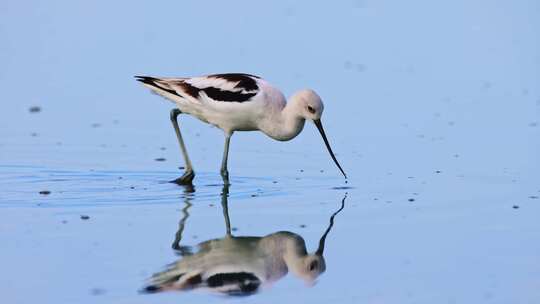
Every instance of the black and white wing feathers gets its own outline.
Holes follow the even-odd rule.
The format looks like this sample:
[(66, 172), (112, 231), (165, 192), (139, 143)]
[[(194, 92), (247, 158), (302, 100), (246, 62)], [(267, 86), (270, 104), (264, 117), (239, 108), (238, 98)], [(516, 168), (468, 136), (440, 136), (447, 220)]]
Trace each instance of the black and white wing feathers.
[(179, 97), (196, 102), (200, 102), (204, 99), (208, 99), (217, 102), (249, 102), (259, 93), (260, 89), (257, 81), (259, 77), (253, 75), (238, 73), (230, 73), (228, 74), (215, 74), (201, 77), (183, 78), (157, 78), (145, 76), (136, 76), (137, 80), (147, 85), (157, 93), (171, 99), (175, 97)]

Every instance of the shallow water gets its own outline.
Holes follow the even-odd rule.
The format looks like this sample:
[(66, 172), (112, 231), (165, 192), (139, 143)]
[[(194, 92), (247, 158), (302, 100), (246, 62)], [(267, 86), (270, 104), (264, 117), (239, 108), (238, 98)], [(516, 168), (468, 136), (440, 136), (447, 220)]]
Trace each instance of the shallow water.
[(216, 72), (241, 71), (261, 75), (290, 94), (301, 87), (313, 87), (326, 101), (323, 121), (332, 146), (350, 179), (346, 184), (326, 151), (314, 125), (307, 124), (302, 134), (291, 142), (277, 143), (256, 132), (233, 135), (229, 163), (232, 184), (226, 198), (232, 236), (262, 237), (284, 230), (303, 238), (308, 252), (315, 252), (334, 212), (344, 205), (326, 239), (324, 255), (327, 270), (309, 284), (291, 273), (261, 288), (258, 293), (235, 300), (244, 302), (377, 303), (538, 303), (540, 279), (540, 157), (540, 53), (539, 28), (540, 6), (534, 0), (503, 3), (456, 1), (447, 4), (422, 2), (360, 1), (321, 5), (310, 3), (214, 3), (216, 10), (207, 10), (208, 4), (119, 4), (101, 1), (84, 4), (61, 1), (46, 4), (22, 2), (0, 4), (0, 66), (0, 235), (1, 299), (7, 303), (121, 303), (224, 302), (228, 297), (201, 290), (141, 294), (152, 275), (181, 258), (172, 245), (182, 232), (181, 247), (197, 254), (197, 244), (227, 236), (219, 168), (223, 142), (221, 132), (186, 116), (179, 121), (197, 174), (193, 190), (166, 182), (180, 176), (181, 158), (168, 117), (171, 104), (151, 94), (132, 79), (133, 74), (194, 75)]

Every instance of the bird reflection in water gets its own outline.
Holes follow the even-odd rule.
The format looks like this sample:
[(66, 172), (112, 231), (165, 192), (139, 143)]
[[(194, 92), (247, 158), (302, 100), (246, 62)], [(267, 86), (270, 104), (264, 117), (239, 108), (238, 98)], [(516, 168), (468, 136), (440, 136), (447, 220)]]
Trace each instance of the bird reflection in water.
[(326, 270), (325, 260), (323, 255), (326, 238), (333, 226), (335, 216), (344, 209), (346, 196), (342, 200), (339, 209), (331, 215), (328, 227), (320, 239), (318, 249), (313, 253), (307, 253), (304, 239), (300, 235), (286, 231), (280, 231), (262, 237), (250, 236), (232, 236), (228, 208), (228, 186), (224, 186), (221, 197), (226, 229), (225, 237), (206, 241), (199, 244), (197, 252), (193, 253), (190, 247), (180, 245), (185, 224), (189, 214), (190, 202), (191, 198), (187, 195), (182, 218), (179, 223), (179, 228), (172, 246), (177, 253), (183, 257), (179, 260), (169, 265), (166, 270), (157, 273), (152, 276), (148, 285), (144, 288), (144, 292), (156, 292), (174, 290), (186, 291), (196, 289), (202, 289), (228, 295), (249, 295), (258, 292), (262, 286), (267, 286), (284, 277), (289, 271), (310, 285)]

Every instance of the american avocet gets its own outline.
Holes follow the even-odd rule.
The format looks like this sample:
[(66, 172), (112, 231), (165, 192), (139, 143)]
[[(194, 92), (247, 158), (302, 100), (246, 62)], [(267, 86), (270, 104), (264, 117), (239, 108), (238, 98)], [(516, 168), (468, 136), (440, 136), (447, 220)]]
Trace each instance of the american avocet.
[(259, 130), (274, 139), (281, 141), (287, 141), (297, 136), (303, 129), (305, 120), (312, 120), (318, 129), (332, 158), (342, 174), (346, 177), (333, 152), (324, 131), (321, 121), (324, 106), (321, 99), (313, 90), (307, 89), (297, 92), (286, 102), (283, 93), (259, 77), (253, 75), (238, 73), (230, 73), (188, 78), (160, 78), (136, 75), (136, 79), (156, 93), (176, 103), (177, 108), (171, 110), (170, 115), (186, 165), (185, 172), (181, 177), (174, 181), (180, 184), (191, 184), (195, 174), (179, 129), (177, 118), (179, 114), (184, 113), (194, 116), (200, 120), (218, 127), (225, 132), (225, 143), (221, 169), (221, 174), (225, 183), (229, 183), (227, 163), (230, 139), (234, 131), (252, 131)]
[(289, 271), (310, 285), (326, 270), (326, 262), (323, 256), (326, 238), (333, 227), (336, 215), (344, 209), (346, 196), (342, 200), (339, 209), (330, 216), (329, 224), (319, 241), (319, 245), (316, 251), (308, 254), (304, 239), (298, 234), (287, 231), (280, 231), (263, 236), (232, 236), (231, 231), (227, 205), (228, 185), (225, 185), (222, 194), (222, 206), (225, 219), (226, 233), (225, 237), (206, 241), (199, 244), (197, 252), (193, 253), (180, 243), (184, 226), (189, 215), (187, 211), (190, 205), (186, 205), (184, 216), (181, 220), (173, 248), (181, 249), (180, 253), (183, 257), (176, 262), (169, 265), (164, 271), (154, 274), (145, 288), (144, 292), (156, 292), (172, 290), (186, 291), (196, 289), (203, 289), (214, 292), (231, 295), (247, 295), (255, 293), (263, 287), (268, 287), (286, 275)]

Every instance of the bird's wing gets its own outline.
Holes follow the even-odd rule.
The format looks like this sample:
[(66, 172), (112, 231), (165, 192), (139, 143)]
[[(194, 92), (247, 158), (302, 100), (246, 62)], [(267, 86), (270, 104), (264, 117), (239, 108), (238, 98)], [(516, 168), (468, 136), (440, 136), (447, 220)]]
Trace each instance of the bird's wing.
[(260, 78), (253, 75), (237, 73), (230, 73), (228, 74), (215, 74), (201, 77), (183, 78), (158, 78), (143, 76), (136, 76), (137, 80), (142, 82), (147, 85), (155, 91), (169, 98), (168, 93), (191, 101), (200, 103), (206, 100), (217, 102), (247, 102), (252, 100), (254, 96), (258, 94), (260, 90), (257, 80)]
[(150, 293), (169, 290), (181, 290), (192, 289), (197, 287), (201, 287), (202, 281), (202, 274), (198, 271), (182, 272), (182, 270), (173, 267), (161, 272), (154, 274), (150, 280), (150, 282), (144, 287), (142, 291)]
[(231, 295), (249, 295), (257, 292), (263, 281), (253, 273), (242, 271), (237, 272), (221, 272), (210, 274), (205, 281), (207, 287), (220, 293)]

